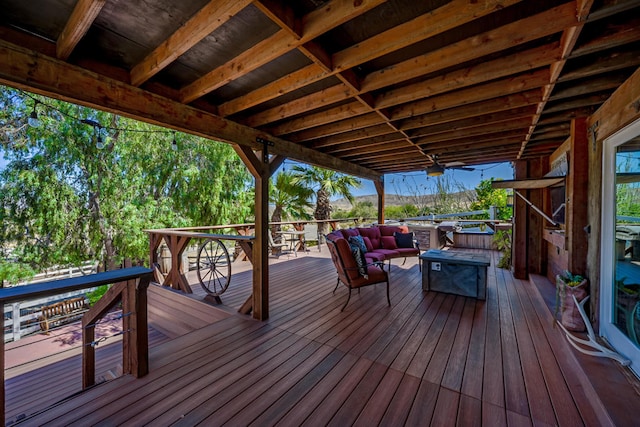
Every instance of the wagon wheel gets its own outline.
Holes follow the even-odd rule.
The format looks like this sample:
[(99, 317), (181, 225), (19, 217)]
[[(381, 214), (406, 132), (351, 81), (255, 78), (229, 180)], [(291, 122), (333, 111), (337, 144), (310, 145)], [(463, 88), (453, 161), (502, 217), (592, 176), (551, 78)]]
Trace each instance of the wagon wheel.
[(223, 243), (216, 239), (208, 239), (199, 248), (197, 260), (197, 275), (203, 289), (209, 294), (217, 297), (223, 293), (229, 286), (231, 274), (231, 264), (229, 255), (227, 250)]

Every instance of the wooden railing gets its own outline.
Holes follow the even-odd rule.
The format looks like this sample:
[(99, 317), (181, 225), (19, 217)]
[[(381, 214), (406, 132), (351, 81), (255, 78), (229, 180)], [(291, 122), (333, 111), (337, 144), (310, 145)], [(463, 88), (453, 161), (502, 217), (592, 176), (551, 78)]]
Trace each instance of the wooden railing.
[[(133, 267), (79, 277), (48, 282), (0, 289), (0, 304), (4, 305), (26, 300), (62, 294), (73, 291), (111, 284), (114, 284), (97, 304), (84, 314), (82, 322), (83, 330), (83, 389), (95, 383), (95, 364), (94, 325), (112, 307), (121, 300), (123, 309), (123, 372), (139, 377), (148, 374), (148, 343), (146, 290), (152, 278), (152, 270), (141, 267)], [(3, 385), (0, 389), (0, 424), (5, 425), (5, 401), (4, 368), (0, 376)], [(0, 340), (0, 366), (4, 367), (5, 352), (4, 340)]]

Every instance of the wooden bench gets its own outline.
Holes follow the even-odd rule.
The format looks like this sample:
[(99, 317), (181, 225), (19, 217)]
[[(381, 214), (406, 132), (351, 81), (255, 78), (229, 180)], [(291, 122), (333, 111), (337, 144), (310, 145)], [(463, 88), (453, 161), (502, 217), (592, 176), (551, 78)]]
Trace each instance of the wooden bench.
[(88, 302), (85, 297), (77, 297), (60, 301), (56, 303), (41, 307), (41, 314), (39, 318), (41, 330), (45, 333), (48, 333), (51, 326), (58, 324), (66, 320), (71, 320), (80, 316), (90, 309), (89, 308)]

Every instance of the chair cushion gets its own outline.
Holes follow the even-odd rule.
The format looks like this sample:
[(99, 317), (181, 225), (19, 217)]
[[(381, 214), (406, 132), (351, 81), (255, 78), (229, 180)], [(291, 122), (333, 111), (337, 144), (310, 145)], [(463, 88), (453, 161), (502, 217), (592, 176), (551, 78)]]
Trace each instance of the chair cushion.
[(381, 237), (380, 230), (376, 227), (369, 228), (357, 228), (357, 229), (361, 236), (366, 237), (370, 239), (372, 245), (372, 249), (377, 249), (382, 248), (381, 241)]
[[(335, 243), (338, 257), (342, 260), (345, 269), (344, 273), (351, 281), (361, 276), (358, 271), (356, 262), (350, 247), (346, 239), (342, 238), (336, 240)], [(335, 266), (338, 268), (340, 266)]]
[(378, 267), (377, 266), (369, 265), (367, 268), (367, 274), (368, 278), (361, 276), (353, 281), (352, 280), (351, 287), (358, 287), (374, 283), (383, 282), (387, 281), (387, 273)]
[(368, 251), (365, 243), (362, 236), (358, 235), (356, 236), (350, 236), (348, 239), (350, 245), (354, 245), (358, 246), (363, 254), (364, 254)]
[(392, 236), (381, 236), (382, 247), (385, 249), (396, 249), (399, 247), (396, 243), (396, 239)]
[(334, 242), (339, 239), (343, 239), (344, 238), (342, 234), (339, 230), (336, 230), (326, 235), (326, 238)]
[(413, 248), (414, 246), (414, 233), (404, 233), (396, 232), (394, 234), (397, 245), (397, 247), (402, 248)]

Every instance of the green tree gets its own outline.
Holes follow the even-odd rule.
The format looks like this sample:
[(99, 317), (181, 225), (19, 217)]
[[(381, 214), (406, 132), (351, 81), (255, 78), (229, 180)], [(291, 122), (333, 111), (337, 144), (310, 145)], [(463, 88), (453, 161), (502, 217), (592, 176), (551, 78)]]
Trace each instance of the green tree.
[[(353, 196), (351, 192), (351, 188), (358, 188), (361, 184), (360, 180), (352, 176), (346, 175), (330, 170), (319, 168), (314, 166), (306, 167), (296, 165), (293, 170), (297, 180), (313, 189), (316, 193), (316, 203), (313, 217), (317, 220), (324, 220), (331, 219), (331, 212), (330, 197), (340, 195), (353, 203)], [(318, 226), (319, 233), (326, 233), (326, 224), (321, 222)]]
[(507, 191), (504, 189), (494, 189), (491, 184), (492, 180), (490, 179), (481, 181), (475, 190), (476, 194), (476, 200), (471, 205), (471, 210), (477, 210), (488, 209), (492, 206), (498, 207), (498, 219), (509, 220), (512, 216), (512, 208), (507, 207)]
[[(269, 197), (274, 209), (271, 218), (271, 222), (280, 222), (286, 219), (310, 219), (311, 215), (307, 212), (313, 207), (310, 199), (314, 193), (312, 189), (300, 184), (292, 173), (286, 172), (281, 172), (275, 178), (275, 183), (270, 179)], [(280, 225), (272, 225), (272, 232), (274, 234), (280, 230)]]
[[(41, 124), (38, 128), (27, 125), (26, 118), (33, 108), (35, 97), (7, 88), (0, 88), (0, 142), (8, 164), (0, 174), (0, 198), (2, 202), (0, 240), (3, 249), (14, 244), (13, 254), (18, 260), (38, 268), (59, 264), (78, 264), (87, 260), (99, 260), (105, 268), (113, 268), (124, 259), (148, 260), (148, 237), (142, 230), (149, 228), (215, 224), (238, 218), (242, 221), (251, 212), (250, 175), (230, 146), (187, 135), (179, 134), (143, 123), (59, 101), (38, 97), (37, 110)], [(174, 136), (178, 143), (178, 150), (171, 149)]]

